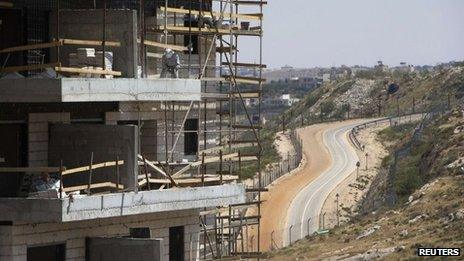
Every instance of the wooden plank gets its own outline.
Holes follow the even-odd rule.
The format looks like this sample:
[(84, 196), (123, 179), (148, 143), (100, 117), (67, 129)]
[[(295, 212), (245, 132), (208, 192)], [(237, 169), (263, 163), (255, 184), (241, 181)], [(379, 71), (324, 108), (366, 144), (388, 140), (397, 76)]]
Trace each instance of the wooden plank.
[(40, 173), (44, 172), (51, 173), (55, 173), (60, 172), (60, 168), (58, 167), (0, 167), (0, 173), (16, 173), (21, 172)]
[[(220, 176), (216, 176), (214, 177), (205, 177), (203, 181), (201, 177), (193, 178), (180, 179), (176, 179), (176, 183), (177, 182), (179, 186), (189, 186), (202, 185), (204, 182), (204, 185), (208, 185), (217, 184), (221, 181), (221, 177)], [(222, 180), (224, 182), (229, 182), (233, 181), (238, 180), (238, 176), (223, 175)]]
[(261, 36), (261, 31), (242, 30), (234, 29), (221, 29), (207, 28), (203, 28), (193, 27), (190, 30), (189, 27), (179, 26), (168, 26), (160, 25), (154, 30), (157, 32), (161, 33), (165, 31), (165, 27), (169, 33), (186, 34), (190, 33), (193, 34), (211, 34), (228, 35), (232, 33), (234, 35)]
[(145, 163), (150, 167), (161, 174), (169, 179), (171, 184), (175, 185), (173, 186), (177, 186), (177, 185), (174, 179), (167, 173), (160, 168), (155, 165), (154, 163), (149, 161), (145, 159), (145, 161), (142, 155), (138, 155), (138, 159), (142, 160)]
[[(239, 76), (235, 76), (235, 81), (238, 83), (254, 84), (258, 84), (266, 82), (266, 79), (262, 78), (248, 77)], [(233, 81), (232, 76), (225, 76), (226, 79), (230, 81)]]
[(180, 8), (174, 8), (168, 7), (166, 10), (165, 7), (160, 7), (161, 12), (165, 12), (163, 11), (167, 10), (167, 12), (185, 14), (200, 15), (204, 17), (208, 17), (211, 18), (211, 14), (217, 18), (222, 17), (225, 19), (230, 19), (251, 20), (259, 21), (263, 18), (263, 14), (239, 14), (223, 12), (224, 13), (218, 12), (204, 11), (200, 12), (199, 10), (192, 10)]
[(145, 40), (144, 39), (144, 44), (148, 46), (156, 47), (165, 49), (169, 49), (167, 48), (177, 51), (188, 51), (188, 48), (184, 46), (174, 45), (170, 44), (166, 44), (153, 41)]
[[(96, 46), (103, 46), (103, 41), (95, 40), (89, 40), (71, 39), (60, 39), (64, 45), (77, 45)], [(105, 41), (105, 46), (108, 47), (120, 47), (121, 45), (121, 43), (117, 41)]]
[[(166, 179), (159, 179), (149, 178), (150, 183), (159, 184), (171, 184), (171, 181), (170, 181)], [(138, 185), (139, 187), (143, 186), (147, 184), (147, 180), (145, 179), (144, 179), (140, 181), (139, 180)]]
[[(231, 64), (233, 66), (240, 67), (244, 67), (261, 68), (266, 68), (268, 67), (264, 64), (248, 63), (237, 63), (235, 62)], [(222, 62), (222, 65), (227, 66), (229, 66), (230, 63), (226, 62)]]
[(266, 5), (269, 3), (266, 1), (248, 1), (244, 0), (242, 1), (238, 0), (240, 1), (234, 1), (233, 4), (246, 5)]
[[(90, 170), (90, 166), (83, 166), (85, 167), (81, 167), (65, 170), (62, 174), (63, 176), (81, 172), (88, 171)], [(116, 161), (110, 161), (108, 162), (100, 163), (96, 164), (92, 164), (92, 170), (94, 170), (100, 168), (108, 167), (112, 166), (116, 166)], [(120, 166), (124, 164), (124, 160), (120, 160), (119, 162), (118, 160), (118, 165)]]
[(63, 42), (61, 41), (52, 41), (54, 42), (43, 43), (28, 45), (19, 46), (11, 47), (0, 50), (0, 53), (16, 52), (30, 50), (38, 49), (42, 49), (54, 47), (63, 45)]
[(220, 81), (225, 82), (226, 80), (226, 78), (222, 77), (202, 77), (201, 80), (207, 82), (222, 82)]
[[(122, 185), (118, 185), (112, 182), (105, 182), (101, 183), (90, 184), (90, 189), (103, 188), (113, 188), (124, 189), (124, 186)], [(80, 186), (75, 186), (63, 188), (64, 193), (65, 192), (69, 192), (85, 190), (89, 188), (89, 186), (87, 185), (78, 185)]]
[[(244, 98), (259, 98), (260, 96), (260, 92), (241, 92), (241, 97)], [(234, 93), (232, 94), (233, 98), (240, 98), (240, 97), (239, 93)]]
[(16, 66), (2, 68), (1, 67), (0, 72), (13, 72), (26, 71), (42, 69), (47, 68), (52, 68), (62, 65), (59, 63), (50, 63), (46, 64), (36, 64), (32, 65)]
[(58, 66), (60, 67), (55, 67), (55, 71), (64, 73), (79, 74), (90, 74), (107, 75), (120, 76), (123, 74), (119, 71), (106, 70), (96, 69), (85, 69), (70, 67), (64, 67)]
[(10, 2), (0, 1), (0, 7), (6, 7), (10, 8), (13, 7), (13, 3)]

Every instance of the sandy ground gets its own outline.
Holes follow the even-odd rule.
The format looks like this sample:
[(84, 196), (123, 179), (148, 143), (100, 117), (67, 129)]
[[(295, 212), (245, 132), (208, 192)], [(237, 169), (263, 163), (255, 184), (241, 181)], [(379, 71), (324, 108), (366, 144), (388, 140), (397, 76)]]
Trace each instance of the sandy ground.
[[(361, 144), (365, 146), (365, 151), (357, 150), (356, 149), (361, 165), (359, 169), (358, 180), (356, 171), (349, 176), (332, 191), (326, 200), (322, 209), (321, 213), (327, 212), (325, 222), (326, 228), (334, 227), (337, 223), (337, 214), (336, 194), (339, 194), (339, 204), (340, 222), (342, 223), (347, 221), (356, 209), (358, 202), (361, 198), (367, 192), (373, 178), (379, 172), (379, 168), (382, 160), (388, 153), (386, 149), (377, 138), (377, 132), (389, 126), (387, 122), (360, 130), (357, 136)], [(367, 159), (368, 167), (366, 171), (366, 152), (368, 155)]]
[[(261, 205), (261, 234), (260, 251), (266, 251), (270, 250), (272, 245), (282, 246), (282, 236), (286, 221), (287, 211), (292, 200), (302, 188), (312, 181), (321, 173), (331, 165), (331, 158), (323, 143), (323, 132), (329, 129), (358, 121), (356, 120), (341, 122), (327, 123), (309, 126), (302, 129), (298, 129), (298, 132), (303, 141), (304, 158), (301, 166), (287, 175), (285, 175), (274, 182), (269, 188), (269, 192), (262, 193), (262, 200), (266, 201)], [(274, 230), (274, 242), (271, 242), (271, 234)], [(253, 231), (249, 234), (254, 235)]]

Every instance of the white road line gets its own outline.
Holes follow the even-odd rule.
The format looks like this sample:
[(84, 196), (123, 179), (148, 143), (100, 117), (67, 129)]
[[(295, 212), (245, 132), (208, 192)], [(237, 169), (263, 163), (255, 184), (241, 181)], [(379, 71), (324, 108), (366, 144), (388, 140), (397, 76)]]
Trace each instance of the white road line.
[[(360, 123), (351, 124), (327, 130), (323, 133), (323, 144), (327, 148), (332, 159), (332, 164), (327, 170), (322, 173), (312, 182), (302, 189), (292, 201), (287, 214), (287, 222), (286, 229), (293, 225), (291, 233), (292, 238), (292, 242), (307, 235), (308, 227), (307, 219), (311, 218), (309, 232), (312, 233), (318, 229), (318, 220), (315, 219), (319, 214), (326, 199), (332, 190), (350, 174), (355, 170), (355, 162), (359, 160), (353, 148), (346, 138), (347, 132)], [(290, 238), (288, 228), (284, 232), (284, 245), (288, 245)]]

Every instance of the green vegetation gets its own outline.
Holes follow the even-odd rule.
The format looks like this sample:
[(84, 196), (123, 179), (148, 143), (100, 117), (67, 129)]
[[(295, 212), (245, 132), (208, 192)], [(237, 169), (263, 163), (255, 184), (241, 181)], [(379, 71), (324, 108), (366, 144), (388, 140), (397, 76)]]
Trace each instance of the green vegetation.
[(441, 116), (436, 116), (432, 119), (425, 122), (425, 126), (422, 132), (414, 138), (412, 134), (417, 124), (402, 124), (395, 126), (389, 127), (379, 132), (379, 138), (390, 149), (390, 155), (383, 159), (382, 163), (382, 167), (390, 168), (394, 183), (394, 188), (400, 203), (405, 201), (410, 194), (432, 179), (441, 175), (452, 174), (454, 170), (451, 170), (445, 167), (464, 155), (464, 144), (461, 142), (464, 138), (464, 133), (453, 133), (454, 129), (461, 124), (456, 116), (459, 116), (459, 111), (455, 110)]

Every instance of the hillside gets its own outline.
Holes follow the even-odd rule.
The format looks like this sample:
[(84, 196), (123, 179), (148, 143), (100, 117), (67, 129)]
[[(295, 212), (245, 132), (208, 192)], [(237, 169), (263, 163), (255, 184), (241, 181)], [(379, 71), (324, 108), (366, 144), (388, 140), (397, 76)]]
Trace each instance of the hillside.
[(431, 114), (418, 124), (409, 124), (393, 126), (378, 132), (378, 136), (391, 152), (384, 160), (382, 169), (370, 188), (369, 195), (362, 202), (363, 214), (357, 215), (348, 223), (335, 228), (325, 235), (314, 235), (291, 246), (268, 254), (267, 258), (273, 260), (288, 260), (320, 258), (358, 260), (386, 257), (391, 260), (414, 257), (418, 247), (464, 247), (464, 128), (463, 101), (461, 96), (460, 105), (449, 111)]
[[(414, 112), (428, 111), (433, 108), (456, 105), (458, 100), (464, 96), (464, 67), (457, 66), (447, 69), (437, 67), (433, 72), (409, 73), (401, 73), (397, 72), (377, 74), (374, 70), (370, 73), (366, 72), (350, 78), (346, 78), (327, 83), (316, 89), (309, 91), (305, 97), (297, 104), (280, 116), (276, 122), (281, 123), (284, 116), (287, 126), (298, 126), (323, 121), (357, 117), (386, 116), (398, 114), (402, 115)], [(399, 85), (399, 90), (393, 94), (387, 94), (387, 86), (392, 83)]]

